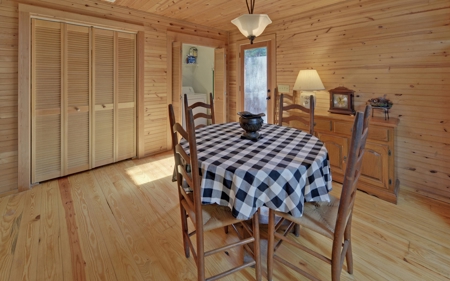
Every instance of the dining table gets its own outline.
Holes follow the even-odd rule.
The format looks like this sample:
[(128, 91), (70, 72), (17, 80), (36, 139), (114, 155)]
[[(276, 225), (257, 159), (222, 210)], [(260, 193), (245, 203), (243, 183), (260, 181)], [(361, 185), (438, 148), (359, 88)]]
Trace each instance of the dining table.
[[(198, 154), (199, 167), (201, 176), (202, 204), (215, 204), (227, 206), (231, 209), (234, 217), (244, 220), (251, 218), (258, 209), (264, 206), (277, 211), (288, 213), (296, 218), (302, 216), (305, 202), (322, 201), (331, 201), (328, 194), (332, 188), (332, 181), (328, 153), (323, 143), (316, 137), (299, 129), (271, 124), (263, 124), (259, 132), (260, 138), (256, 140), (250, 140), (241, 137), (244, 131), (237, 122), (231, 122), (206, 126), (195, 131)], [(189, 146), (186, 141), (180, 142), (187, 151)]]

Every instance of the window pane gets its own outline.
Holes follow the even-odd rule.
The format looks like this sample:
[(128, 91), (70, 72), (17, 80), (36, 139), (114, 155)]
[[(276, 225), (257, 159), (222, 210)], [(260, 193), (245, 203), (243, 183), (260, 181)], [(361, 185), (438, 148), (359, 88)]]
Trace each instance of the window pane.
[(253, 113), (265, 113), (264, 122), (267, 123), (267, 99), (266, 101), (267, 93), (267, 50), (266, 46), (261, 48), (250, 49), (244, 51), (244, 110)]

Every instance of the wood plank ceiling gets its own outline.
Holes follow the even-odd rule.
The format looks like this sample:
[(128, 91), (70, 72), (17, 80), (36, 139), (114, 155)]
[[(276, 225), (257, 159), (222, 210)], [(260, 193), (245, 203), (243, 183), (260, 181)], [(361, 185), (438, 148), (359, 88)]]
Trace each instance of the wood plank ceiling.
[[(248, 14), (245, 0), (146, 0), (115, 0), (112, 4), (163, 16), (228, 31), (233, 30), (236, 28), (231, 22), (231, 20), (243, 14)], [(272, 21), (281, 19), (320, 9), (337, 4), (345, 2), (349, 2), (349, 0), (306, 0), (302, 1), (296, 0), (286, 0), (282, 1), (268, 0), (258, 0), (255, 4), (254, 14), (268, 14)], [(101, 1), (112, 2), (107, 0)]]

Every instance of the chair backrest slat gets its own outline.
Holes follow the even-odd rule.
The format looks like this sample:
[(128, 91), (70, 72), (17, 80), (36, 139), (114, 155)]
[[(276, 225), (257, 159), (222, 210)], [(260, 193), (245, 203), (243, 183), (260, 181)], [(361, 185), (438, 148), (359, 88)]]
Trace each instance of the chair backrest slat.
[[(288, 95), (284, 94), (281, 94), (279, 100), (278, 120), (281, 127), (284, 123), (288, 123), (292, 121), (298, 121), (304, 123), (305, 125), (309, 125), (309, 133), (314, 135), (314, 109), (315, 107), (314, 98), (311, 94), (310, 99), (310, 109), (298, 104), (295, 104), (295, 100), (293, 96)], [(299, 115), (299, 113), (309, 114), (309, 121), (303, 116)], [(287, 112), (289, 116), (284, 117), (282, 113)], [(285, 99), (289, 100), (289, 104), (285, 104)]]
[[(204, 108), (208, 110), (208, 108), (210, 112), (209, 114), (203, 113), (197, 113), (193, 116), (194, 122), (195, 124), (195, 120), (199, 118), (204, 118), (208, 120), (209, 119), (211, 120), (211, 124), (215, 124), (214, 105), (213, 96), (210, 92), (209, 97), (210, 102), (209, 104), (202, 102), (197, 102), (191, 105), (188, 105), (188, 98), (187, 94), (184, 94), (184, 99), (185, 117), (187, 114), (187, 110), (190, 109), (194, 110), (194, 109), (199, 107)], [(197, 125), (193, 128), (197, 129), (206, 126), (202, 124)]]

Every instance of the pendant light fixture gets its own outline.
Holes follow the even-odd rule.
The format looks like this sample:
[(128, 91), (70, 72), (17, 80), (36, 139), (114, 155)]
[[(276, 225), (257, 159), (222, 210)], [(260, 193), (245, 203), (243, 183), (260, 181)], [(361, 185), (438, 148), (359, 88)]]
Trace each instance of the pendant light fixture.
[(253, 14), (255, 3), (256, 0), (250, 0), (250, 6), (249, 4), (249, 0), (246, 0), (247, 7), (249, 14), (239, 16), (231, 21), (235, 25), (237, 26), (241, 33), (245, 36), (250, 40), (251, 44), (253, 44), (253, 40), (258, 36), (261, 35), (265, 28), (272, 22), (267, 14)]

